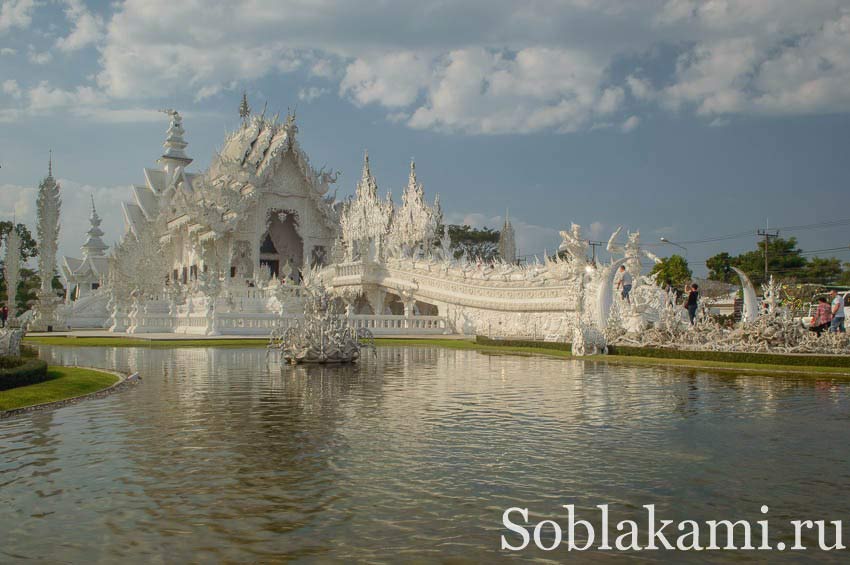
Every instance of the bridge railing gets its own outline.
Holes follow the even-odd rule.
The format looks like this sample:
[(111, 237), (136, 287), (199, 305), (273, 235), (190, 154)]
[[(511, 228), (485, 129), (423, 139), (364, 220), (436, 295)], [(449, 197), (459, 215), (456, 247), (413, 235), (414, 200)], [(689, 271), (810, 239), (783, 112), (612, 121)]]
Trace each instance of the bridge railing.
[(415, 316), (393, 315), (349, 315), (349, 324), (356, 329), (367, 329), (376, 335), (408, 334), (442, 334), (446, 332), (447, 326), (445, 318), (438, 316)]

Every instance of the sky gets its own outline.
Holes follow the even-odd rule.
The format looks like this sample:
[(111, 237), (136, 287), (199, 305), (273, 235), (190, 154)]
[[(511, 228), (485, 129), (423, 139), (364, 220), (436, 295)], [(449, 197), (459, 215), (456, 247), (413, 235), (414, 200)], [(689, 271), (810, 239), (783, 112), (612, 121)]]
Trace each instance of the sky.
[[(850, 169), (850, 4), (845, 1), (753, 0), (564, 0), (515, 2), (507, 0), (336, 0), (166, 1), (0, 0), (0, 218), (16, 217), (34, 229), (36, 187), (46, 173), (49, 149), (63, 194), (60, 253), (77, 256), (88, 226), (89, 197), (93, 194), (109, 244), (124, 233), (120, 204), (159, 156), (168, 119), (158, 109), (175, 108), (182, 112), (194, 170), (204, 170), (227, 133), (238, 127), (238, 104), (244, 90), (254, 110), (297, 114), (301, 143), (316, 168), (324, 165), (343, 172), (337, 184), (340, 198), (353, 193), (366, 148), (381, 192), (392, 191), (398, 202), (412, 157), (430, 200), (438, 191), (447, 221), (498, 228), (509, 210), (522, 256), (557, 248), (560, 231), (578, 222), (589, 239), (605, 240), (618, 225), (641, 232), (642, 240), (658, 255), (685, 254), (696, 274), (705, 274), (704, 260), (718, 251), (740, 252), (755, 248), (755, 231), (768, 225), (799, 239), (801, 249), (850, 260), (850, 219), (848, 180)], [(659, 242), (662, 236), (687, 249)]]

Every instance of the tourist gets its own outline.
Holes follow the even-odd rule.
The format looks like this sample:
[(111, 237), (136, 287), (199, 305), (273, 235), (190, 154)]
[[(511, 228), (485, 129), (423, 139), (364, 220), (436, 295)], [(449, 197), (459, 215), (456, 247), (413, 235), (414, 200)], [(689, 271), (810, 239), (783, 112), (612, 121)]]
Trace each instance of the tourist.
[(698, 284), (692, 283), (688, 292), (687, 299), (685, 303), (685, 308), (687, 309), (690, 322), (693, 325), (695, 321), (699, 298)]
[(0, 322), (2, 322), (2, 327), (5, 327), (8, 317), (8, 308), (5, 304), (0, 311)]
[(620, 290), (622, 299), (630, 303), (630, 293), (633, 283), (633, 276), (627, 271), (625, 265), (620, 265), (616, 284), (616, 288)]
[(845, 333), (845, 323), (844, 300), (843, 296), (838, 294), (836, 290), (831, 290), (829, 294), (831, 301), (831, 305), (832, 319), (830, 324), (829, 331), (834, 333), (836, 332)]
[(819, 297), (818, 302), (817, 309), (813, 318), (812, 323), (809, 330), (816, 332), (819, 337), (823, 332), (829, 328), (832, 318), (832, 311), (830, 305), (825, 297)]

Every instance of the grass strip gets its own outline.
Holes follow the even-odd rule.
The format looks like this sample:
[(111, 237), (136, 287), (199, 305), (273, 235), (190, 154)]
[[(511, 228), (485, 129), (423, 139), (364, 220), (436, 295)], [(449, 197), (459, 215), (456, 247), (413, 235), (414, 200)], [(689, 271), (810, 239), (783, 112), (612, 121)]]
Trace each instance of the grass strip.
[(119, 380), (114, 374), (82, 368), (68, 367), (49, 367), (48, 372), (48, 380), (39, 383), (0, 391), (0, 411), (15, 409), (73, 398), (102, 390), (112, 385)]

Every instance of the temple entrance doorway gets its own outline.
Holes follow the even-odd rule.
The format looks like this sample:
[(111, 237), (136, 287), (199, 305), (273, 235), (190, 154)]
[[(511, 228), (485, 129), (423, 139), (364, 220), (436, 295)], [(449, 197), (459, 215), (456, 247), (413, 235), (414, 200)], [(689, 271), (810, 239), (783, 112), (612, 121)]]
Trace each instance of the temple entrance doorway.
[(270, 210), (267, 219), (267, 229), (262, 238), (259, 252), (260, 264), (268, 267), (274, 277), (283, 277), (288, 263), (289, 269), (288, 278), (296, 283), (300, 282), (301, 276), (300, 271), (303, 265), (303, 240), (298, 232), (298, 220), (297, 213), (291, 210)]

